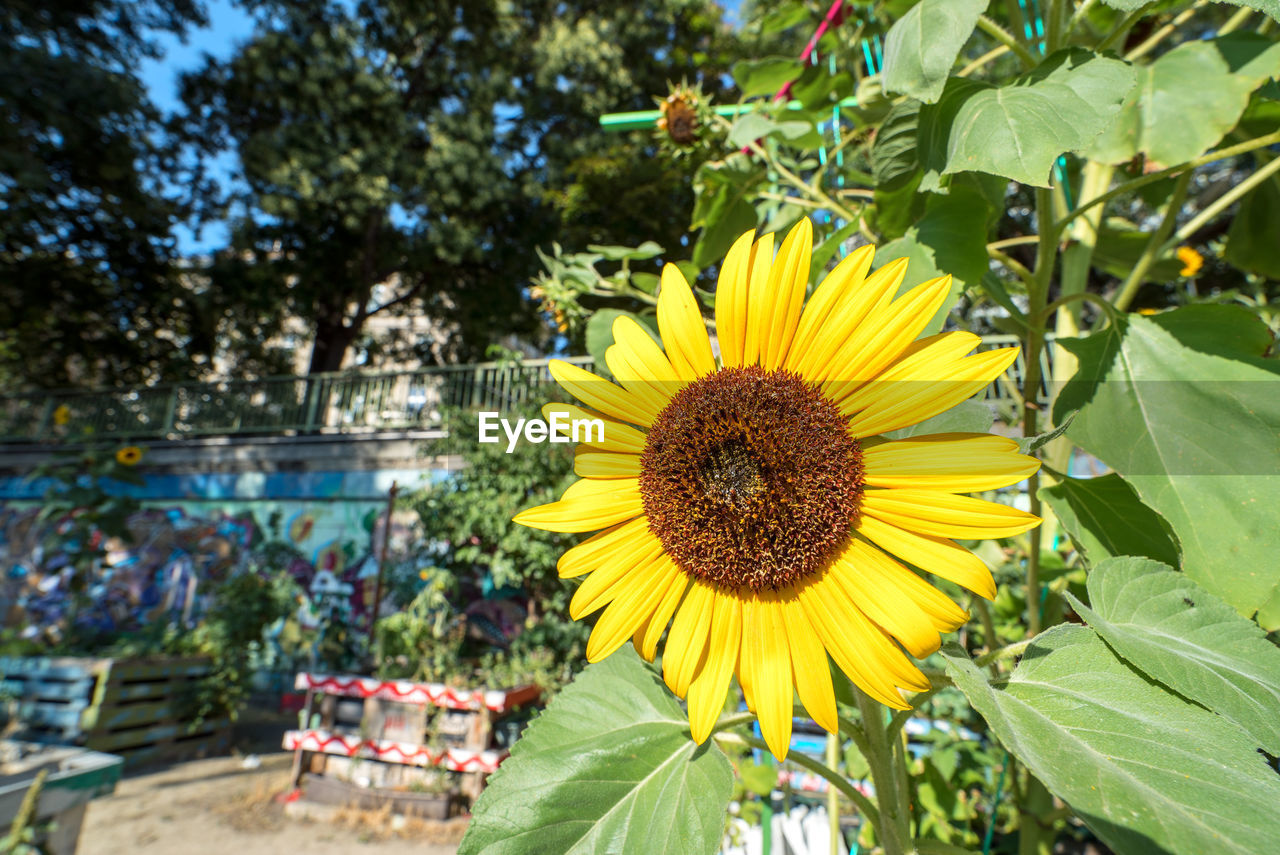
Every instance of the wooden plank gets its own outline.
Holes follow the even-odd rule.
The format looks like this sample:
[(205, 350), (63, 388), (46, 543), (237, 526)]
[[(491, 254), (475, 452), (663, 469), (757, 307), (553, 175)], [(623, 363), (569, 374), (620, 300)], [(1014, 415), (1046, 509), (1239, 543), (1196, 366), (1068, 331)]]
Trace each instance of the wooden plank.
[(74, 679), (86, 676), (95, 676), (109, 666), (112, 660), (74, 657), (0, 657), (0, 673), (9, 676), (34, 673), (61, 679)]
[(121, 660), (113, 661), (108, 675), (110, 683), (150, 681), (162, 678), (202, 676), (208, 674), (211, 669), (210, 660), (199, 657), (185, 657), (167, 661), (145, 660)]
[(112, 731), (132, 728), (169, 721), (174, 718), (173, 703), (168, 700), (154, 702), (134, 704), (126, 706), (99, 709), (96, 714), (96, 719), (92, 725), (93, 732)]
[(66, 704), (35, 703), (25, 702), (19, 704), (19, 717), (25, 723), (36, 726), (79, 729), (83, 712), (88, 706), (87, 700), (78, 703)]
[(90, 749), (114, 753), (130, 748), (188, 737), (206, 734), (229, 727), (229, 719), (223, 717), (204, 721), (193, 727), (183, 724), (169, 722), (146, 727), (91, 734), (86, 744)]
[(116, 706), (133, 702), (166, 698), (172, 695), (176, 686), (194, 685), (195, 680), (185, 680), (181, 682), (164, 681), (129, 683), (110, 683), (106, 685), (99, 700), (100, 705), (104, 707)]
[(96, 679), (90, 676), (67, 681), (57, 681), (35, 678), (12, 680), (5, 680), (3, 684), (5, 691), (24, 699), (28, 698), (38, 701), (69, 701), (82, 700), (87, 704), (91, 696)]
[(112, 753), (124, 758), (126, 765), (136, 765), (147, 762), (208, 756), (226, 751), (230, 746), (230, 731), (225, 729), (196, 738), (164, 742), (122, 749)]

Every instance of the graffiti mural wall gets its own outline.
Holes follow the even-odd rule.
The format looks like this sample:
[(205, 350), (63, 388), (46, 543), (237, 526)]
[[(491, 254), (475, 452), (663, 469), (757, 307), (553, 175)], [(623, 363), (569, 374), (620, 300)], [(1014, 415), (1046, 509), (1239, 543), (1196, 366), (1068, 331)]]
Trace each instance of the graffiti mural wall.
[[(145, 487), (129, 489), (144, 505), (127, 518), (127, 538), (90, 534), (96, 556), (87, 589), (79, 599), (75, 622), (106, 633), (132, 632), (161, 620), (198, 621), (213, 588), (232, 574), (250, 572), (273, 576), (285, 571), (299, 585), (299, 621), (313, 625), (336, 609), (357, 624), (370, 612), (386, 515), (386, 491), (394, 480), (407, 490), (448, 473), (400, 472), (322, 473), (276, 473), (270, 485), (260, 479), (257, 490), (227, 490), (237, 498), (219, 498), (220, 489), (207, 489), (213, 496), (194, 496), (191, 486), (226, 487), (226, 476), (147, 476)], [(69, 517), (41, 517), (42, 502), (27, 498), (39, 482), (22, 483), (23, 497), (0, 502), (0, 613), (4, 626), (31, 639), (57, 629), (66, 619), (76, 590), (71, 556), (82, 546), (67, 537), (72, 528)], [(414, 512), (395, 512), (387, 541), (387, 561), (392, 568), (414, 560), (413, 551), (422, 548)], [(361, 490), (353, 490), (352, 475), (357, 476)]]

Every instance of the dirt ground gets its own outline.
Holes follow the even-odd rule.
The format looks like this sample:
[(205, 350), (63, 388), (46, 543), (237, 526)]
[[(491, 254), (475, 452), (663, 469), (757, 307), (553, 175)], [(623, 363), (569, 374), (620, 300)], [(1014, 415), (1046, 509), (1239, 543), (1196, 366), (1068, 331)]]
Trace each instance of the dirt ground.
[(412, 822), (393, 830), (388, 816), (366, 811), (339, 810), (330, 820), (294, 818), (275, 796), (287, 789), (292, 755), (278, 750), (260, 756), (260, 766), (247, 769), (242, 755), (197, 760), (164, 767), (127, 772), (112, 795), (94, 800), (89, 807), (81, 833), (78, 855), (121, 855), (125, 853), (196, 855), (344, 855), (365, 852), (376, 855), (454, 855), (466, 820), (452, 820), (448, 824)]

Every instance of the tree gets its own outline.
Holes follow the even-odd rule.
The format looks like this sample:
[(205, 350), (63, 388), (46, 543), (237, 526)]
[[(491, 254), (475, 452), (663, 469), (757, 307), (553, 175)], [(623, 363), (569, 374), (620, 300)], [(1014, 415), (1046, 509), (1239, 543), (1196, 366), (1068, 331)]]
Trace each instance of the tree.
[[(256, 37), (226, 62), (210, 61), (182, 84), (186, 113), (178, 122), (186, 140), (208, 156), (230, 149), (239, 155), (235, 174), (209, 211), (235, 220), (230, 257), (239, 260), (240, 275), (221, 271), (233, 291), (252, 276), (279, 299), (280, 315), (295, 314), (315, 330), (310, 371), (336, 370), (378, 314), (421, 312), (438, 322), (436, 339), (419, 343), (419, 354), (438, 360), (473, 357), (495, 338), (494, 331), (534, 333), (536, 324), (520, 290), (537, 263), (533, 248), (553, 239), (563, 210), (545, 190), (571, 180), (570, 167), (601, 142), (597, 115), (608, 110), (645, 108), (668, 79), (695, 74), (725, 36), (715, 7), (703, 0), (651, 0), (638, 8), (599, 9), (592, 3), (387, 1), (374, 3), (270, 2), (254, 4), (260, 19)], [(679, 174), (659, 176), (678, 194)], [(615, 217), (620, 232), (636, 228), (635, 222)], [(600, 206), (609, 207), (618, 194), (599, 193)], [(631, 160), (647, 156), (640, 141)], [(662, 210), (666, 232), (674, 218)]]
[(136, 74), (140, 59), (158, 54), (154, 33), (180, 33), (203, 20), (203, 9), (192, 0), (165, 3), (92, 0), (53, 4), (17, 0), (0, 11), (0, 235), (0, 374), (9, 386), (43, 386), (151, 381), (183, 372), (189, 363), (181, 350), (184, 322), (172, 302), (180, 294), (173, 266), (174, 245), (170, 230), (178, 209), (160, 190), (169, 162), (157, 140), (158, 116)]

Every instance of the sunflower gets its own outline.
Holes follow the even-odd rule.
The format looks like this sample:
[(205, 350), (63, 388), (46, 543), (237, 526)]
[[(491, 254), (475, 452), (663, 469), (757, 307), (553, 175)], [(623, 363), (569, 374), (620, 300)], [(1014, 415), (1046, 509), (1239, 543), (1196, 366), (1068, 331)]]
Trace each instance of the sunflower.
[(142, 450), (136, 446), (126, 446), (117, 450), (115, 454), (115, 460), (122, 465), (131, 467), (136, 465), (141, 461), (143, 454)]
[(599, 532), (563, 554), (557, 565), (563, 578), (586, 576), (570, 603), (574, 620), (603, 609), (590, 636), (586, 658), (598, 662), (628, 641), (650, 662), (669, 623), (661, 665), (667, 687), (688, 702), (692, 736), (700, 743), (710, 735), (735, 675), (774, 755), (787, 754), (795, 696), (819, 725), (835, 733), (837, 714), (828, 656), (863, 692), (892, 708), (905, 709), (904, 692), (924, 692), (930, 684), (907, 655), (920, 659), (940, 648), (940, 633), (957, 629), (969, 616), (918, 572), (925, 571), (991, 600), (996, 588), (986, 565), (954, 540), (1011, 537), (1039, 524), (1037, 517), (1004, 505), (959, 494), (1016, 484), (1039, 468), (1011, 439), (984, 434), (947, 433), (888, 440), (881, 434), (920, 423), (980, 391), (1014, 362), (1016, 347), (967, 355), (980, 341), (970, 332), (948, 332), (916, 340), (949, 294), (949, 276), (931, 280), (898, 295), (907, 260), (890, 261), (871, 274), (872, 246), (844, 258), (805, 302), (812, 243), (812, 226), (803, 219), (773, 255), (774, 235), (745, 234), (733, 245), (721, 267), (714, 311), (720, 351), (717, 362), (692, 290), (674, 265), (664, 269), (656, 317), (664, 350), (636, 321), (620, 316), (605, 360), (618, 385), (562, 361), (551, 362), (552, 376), (586, 406), (548, 404), (543, 414), (602, 419), (606, 430), (576, 450), (576, 480), (558, 501), (519, 513), (515, 522), (555, 532)]
[(1192, 247), (1188, 246), (1182, 246), (1177, 249), (1175, 254), (1177, 259), (1181, 262), (1183, 266), (1180, 271), (1180, 275), (1184, 277), (1194, 277), (1202, 267), (1204, 263), (1204, 259), (1202, 255)]

